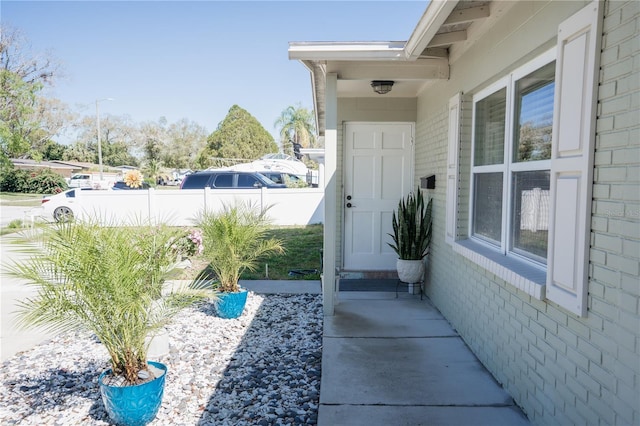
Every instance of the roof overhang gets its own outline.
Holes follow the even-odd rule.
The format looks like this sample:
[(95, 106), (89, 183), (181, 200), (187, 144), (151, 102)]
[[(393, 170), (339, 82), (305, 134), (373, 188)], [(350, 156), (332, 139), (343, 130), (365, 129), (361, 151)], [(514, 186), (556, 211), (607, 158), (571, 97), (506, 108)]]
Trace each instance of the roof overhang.
[[(318, 135), (324, 136), (325, 77), (329, 73), (334, 73), (338, 76), (337, 87), (337, 96), (341, 98), (348, 97), (415, 97), (426, 87), (436, 81), (449, 79), (449, 58), (451, 48), (454, 44), (466, 41), (469, 27), (476, 21), (489, 16), (490, 1), (431, 0), (408, 41), (370, 42), (290, 42), (288, 51), (289, 59), (298, 60), (306, 66), (311, 74), (311, 78)], [(384, 95), (374, 93), (370, 86), (371, 80), (391, 80), (395, 82), (392, 91)]]

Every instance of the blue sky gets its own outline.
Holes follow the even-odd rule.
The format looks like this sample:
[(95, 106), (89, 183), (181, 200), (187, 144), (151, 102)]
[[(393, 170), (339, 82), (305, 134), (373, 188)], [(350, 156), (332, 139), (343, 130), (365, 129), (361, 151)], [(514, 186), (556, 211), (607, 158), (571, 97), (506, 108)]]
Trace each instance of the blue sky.
[(394, 41), (407, 40), (427, 6), (426, 1), (127, 1), (3, 1), (0, 8), (2, 22), (18, 29), (28, 38), (33, 52), (49, 51), (61, 63), (66, 75), (64, 79), (58, 80), (50, 95), (60, 99), (82, 114), (95, 115), (95, 99), (114, 98), (111, 102), (100, 102), (100, 114), (127, 115), (135, 122), (156, 121), (163, 116), (171, 123), (186, 118), (203, 126), (210, 132), (214, 131), (234, 103), (245, 109), (276, 137), (275, 121), (288, 105), (300, 105), (309, 109), (313, 107), (309, 73), (301, 63), (288, 59), (288, 43), (294, 41)]

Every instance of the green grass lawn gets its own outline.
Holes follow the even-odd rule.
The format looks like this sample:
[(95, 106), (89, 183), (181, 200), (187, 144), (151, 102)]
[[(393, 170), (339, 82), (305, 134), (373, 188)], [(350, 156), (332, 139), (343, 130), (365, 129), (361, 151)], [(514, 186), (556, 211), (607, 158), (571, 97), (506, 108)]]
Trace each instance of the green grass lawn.
[(0, 204), (8, 206), (18, 206), (35, 207), (40, 206), (43, 195), (41, 194), (10, 193), (6, 192), (0, 192)]
[[(285, 254), (275, 254), (261, 260), (256, 271), (246, 271), (242, 274), (241, 279), (256, 280), (264, 279), (279, 280), (320, 280), (319, 272), (302, 275), (288, 275), (291, 270), (321, 270), (321, 250), (323, 246), (323, 225), (307, 225), (309, 226), (285, 227), (272, 228), (269, 232), (269, 236), (282, 240), (285, 250)], [(195, 270), (190, 272), (182, 279), (193, 279), (195, 274), (202, 279), (212, 273), (202, 258), (198, 257), (197, 259), (193, 259)]]
[[(276, 254), (262, 260), (260, 268), (254, 272), (245, 272), (241, 278), (245, 279), (319, 279), (319, 273), (314, 274), (289, 276), (289, 270), (321, 270), (321, 250), (323, 246), (323, 225), (310, 225), (302, 227), (284, 227), (274, 228), (269, 232), (269, 236), (282, 240), (286, 251), (284, 254)], [(268, 265), (268, 277), (267, 270), (265, 265)]]

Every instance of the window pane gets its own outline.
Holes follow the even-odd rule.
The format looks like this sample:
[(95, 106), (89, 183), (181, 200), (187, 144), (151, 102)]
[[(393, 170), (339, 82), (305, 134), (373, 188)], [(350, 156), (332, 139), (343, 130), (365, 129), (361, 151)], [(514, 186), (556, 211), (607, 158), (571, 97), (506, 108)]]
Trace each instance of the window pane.
[(506, 87), (476, 103), (475, 110), (475, 118), (474, 141), (475, 145), (474, 154), (474, 166), (497, 164), (502, 164), (504, 160), (505, 113), (506, 107)]
[(250, 175), (241, 174), (239, 175), (238, 176), (238, 187), (241, 188), (248, 188), (259, 187), (261, 186), (259, 182), (258, 182), (256, 178)]
[(553, 62), (517, 81), (515, 89), (516, 103), (516, 122), (514, 140), (514, 161), (532, 161), (549, 159), (551, 155), (551, 142), (553, 115), (555, 62)]
[(502, 212), (503, 173), (484, 173), (475, 175), (474, 184), (474, 198), (473, 231), (474, 235), (491, 241), (499, 245), (501, 240)]
[(524, 255), (540, 262), (546, 263), (548, 234), (550, 174), (549, 170), (537, 171), (518, 172), (513, 174), (513, 200), (511, 240), (511, 244), (513, 251)]
[(216, 188), (229, 188), (233, 187), (233, 175), (231, 174), (222, 174), (215, 177), (214, 186)]

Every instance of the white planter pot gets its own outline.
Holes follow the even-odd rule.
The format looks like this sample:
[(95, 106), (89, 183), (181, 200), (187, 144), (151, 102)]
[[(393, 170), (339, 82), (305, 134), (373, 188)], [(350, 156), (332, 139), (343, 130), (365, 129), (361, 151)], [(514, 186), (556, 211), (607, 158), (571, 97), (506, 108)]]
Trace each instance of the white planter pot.
[(400, 281), (407, 283), (418, 283), (423, 281), (424, 265), (422, 260), (408, 260), (398, 259), (397, 264), (397, 270)]

